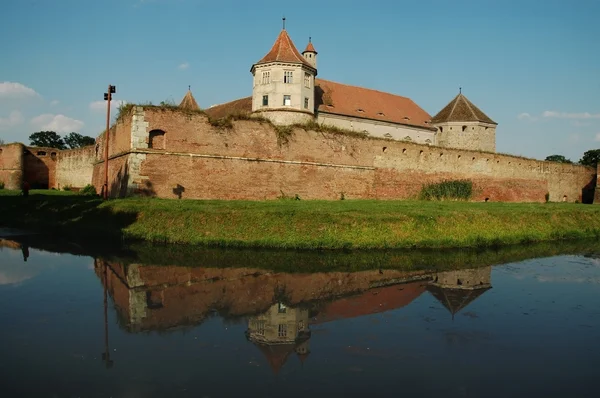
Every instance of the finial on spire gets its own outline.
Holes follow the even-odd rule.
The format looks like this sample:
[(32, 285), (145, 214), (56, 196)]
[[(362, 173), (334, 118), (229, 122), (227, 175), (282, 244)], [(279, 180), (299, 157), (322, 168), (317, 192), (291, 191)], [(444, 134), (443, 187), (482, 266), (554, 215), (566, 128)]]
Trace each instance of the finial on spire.
[(188, 85), (188, 91), (191, 91), (191, 85)]
[(309, 36), (309, 43), (311, 43), (311, 36)]
[(283, 25), (283, 30), (285, 30), (285, 26), (286, 18), (285, 15), (282, 19)]
[(462, 92), (462, 87), (459, 87), (459, 94), (463, 93)]

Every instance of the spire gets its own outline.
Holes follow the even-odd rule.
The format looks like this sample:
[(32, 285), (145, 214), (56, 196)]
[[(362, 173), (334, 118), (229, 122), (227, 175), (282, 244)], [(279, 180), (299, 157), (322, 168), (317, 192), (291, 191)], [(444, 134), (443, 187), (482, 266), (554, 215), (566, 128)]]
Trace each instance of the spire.
[(282, 29), (284, 30), (286, 29), (285, 24), (286, 20), (285, 15), (282, 19), (283, 25)]
[(191, 86), (188, 86), (188, 91), (184, 97), (183, 98), (179, 106), (179, 108), (189, 110), (199, 110), (200, 108), (191, 92)]
[(304, 51), (303, 50), (303, 54), (307, 52), (311, 52), (317, 54), (317, 52), (314, 47), (312, 43), (311, 37), (309, 37), (309, 41)]
[(314, 68), (298, 51), (285, 29), (283, 29), (278, 36), (270, 51), (259, 61), (256, 64), (275, 62), (300, 63)]
[(431, 120), (432, 123), (458, 122), (480, 122), (492, 124), (497, 124), (483, 112), (466, 98), (462, 93), (462, 87), (459, 87), (459, 94), (438, 113)]

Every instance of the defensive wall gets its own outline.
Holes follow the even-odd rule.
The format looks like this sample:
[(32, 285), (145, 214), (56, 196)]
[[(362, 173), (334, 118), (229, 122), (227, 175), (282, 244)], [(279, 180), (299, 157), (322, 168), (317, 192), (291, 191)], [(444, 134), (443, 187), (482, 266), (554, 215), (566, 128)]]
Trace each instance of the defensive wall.
[[(550, 201), (593, 202), (597, 171), (590, 167), (529, 159), (504, 154), (437, 147), (350, 134), (306, 130), (302, 128), (275, 128), (270, 123), (254, 120), (236, 120), (229, 126), (213, 126), (206, 115), (199, 112), (137, 106), (119, 120), (111, 131), (109, 146), (109, 194), (113, 197), (141, 194), (166, 198), (237, 199), (260, 200), (297, 195), (302, 199), (407, 199), (417, 197), (423, 184), (450, 179), (471, 179), (474, 185), (474, 201), (544, 202), (548, 192)], [(103, 139), (101, 135), (93, 175), (93, 183), (99, 193), (104, 182)]]
[(20, 143), (14, 143), (0, 146), (0, 181), (4, 181), (6, 189), (21, 189), (23, 182), (27, 181), (32, 189), (61, 189), (67, 186), (77, 189), (91, 183), (93, 167), (95, 160), (95, 146), (66, 150), (59, 150), (55, 148), (41, 147), (28, 147)]

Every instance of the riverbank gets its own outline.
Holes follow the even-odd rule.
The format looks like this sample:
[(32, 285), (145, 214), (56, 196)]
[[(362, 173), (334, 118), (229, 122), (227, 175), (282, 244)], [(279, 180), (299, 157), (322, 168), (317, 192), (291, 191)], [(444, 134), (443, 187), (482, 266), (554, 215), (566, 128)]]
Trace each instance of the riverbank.
[(99, 199), (75, 195), (67, 196), (50, 196), (39, 194), (27, 198), (0, 194), (1, 226), (26, 229), (81, 238), (109, 240), (142, 240), (152, 242), (205, 245), (209, 246), (302, 249), (365, 249), (490, 247), (514, 244), (571, 239), (600, 238), (600, 206), (564, 203), (490, 203), (406, 201), (358, 201), (354, 200), (324, 201), (283, 200), (257, 202), (249, 201), (212, 201), (133, 198), (111, 200), (106, 203)]

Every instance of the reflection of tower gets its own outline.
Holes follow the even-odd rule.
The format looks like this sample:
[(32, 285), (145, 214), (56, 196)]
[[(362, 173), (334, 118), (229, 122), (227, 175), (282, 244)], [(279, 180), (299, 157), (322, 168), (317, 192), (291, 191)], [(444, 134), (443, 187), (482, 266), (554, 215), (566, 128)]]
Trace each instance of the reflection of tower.
[(485, 292), (491, 288), (491, 266), (488, 266), (480, 268), (442, 272), (435, 275), (433, 281), (429, 284), (427, 288), (432, 295), (445, 307), (449, 310), (453, 317), (457, 313)]
[(102, 359), (105, 363), (107, 369), (112, 368), (114, 361), (110, 359), (108, 332), (108, 289), (107, 270), (107, 266), (104, 262), (104, 320), (105, 342), (105, 351), (102, 355)]
[(292, 352), (296, 352), (300, 360), (304, 362), (310, 353), (309, 345), (310, 333), (308, 326), (308, 310), (297, 308), (289, 308), (281, 303), (273, 304), (265, 313), (250, 318), (246, 336), (251, 341), (263, 352), (275, 374), (277, 374), (283, 366)]

